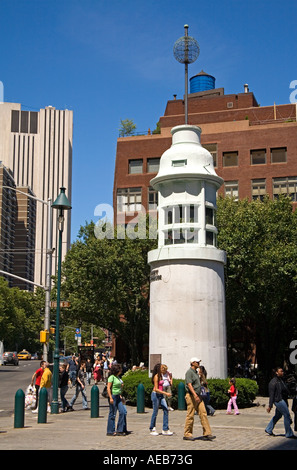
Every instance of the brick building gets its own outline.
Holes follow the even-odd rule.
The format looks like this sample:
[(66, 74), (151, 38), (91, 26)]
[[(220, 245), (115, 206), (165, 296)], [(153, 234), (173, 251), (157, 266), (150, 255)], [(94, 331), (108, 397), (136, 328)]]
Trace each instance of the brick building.
[[(282, 193), (289, 194), (293, 202), (297, 202), (297, 104), (291, 104), (260, 106), (252, 92), (244, 85), (242, 93), (224, 95), (224, 88), (201, 89), (197, 92), (190, 91), (188, 98), (188, 123), (202, 128), (201, 144), (212, 153), (217, 174), (224, 179), (224, 184), (219, 191), (220, 194), (231, 195), (241, 199), (246, 197), (250, 199), (261, 198), (267, 193), (273, 198)], [(158, 132), (119, 138), (117, 142), (113, 197), (114, 213), (123, 216), (128, 220), (143, 207), (146, 211), (157, 209), (157, 194), (150, 186), (150, 181), (158, 171), (160, 157), (171, 145), (172, 137), (170, 132), (173, 127), (184, 123), (184, 100), (175, 98), (168, 101), (164, 115), (160, 117)], [(202, 72), (195, 77), (205, 77), (206, 73)]]

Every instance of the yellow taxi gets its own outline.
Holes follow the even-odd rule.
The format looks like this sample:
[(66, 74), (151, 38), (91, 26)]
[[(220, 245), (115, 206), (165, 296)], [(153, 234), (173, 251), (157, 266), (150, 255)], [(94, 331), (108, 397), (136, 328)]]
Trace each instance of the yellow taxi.
[(23, 350), (17, 354), (18, 359), (29, 360), (31, 359), (31, 355), (28, 351), (24, 350)]

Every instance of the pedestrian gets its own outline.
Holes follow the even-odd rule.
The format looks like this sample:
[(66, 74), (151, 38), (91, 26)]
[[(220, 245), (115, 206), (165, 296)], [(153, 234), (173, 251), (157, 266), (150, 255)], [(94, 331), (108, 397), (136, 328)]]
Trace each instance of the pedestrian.
[(108, 357), (105, 357), (103, 365), (103, 378), (106, 384), (107, 382), (107, 380), (109, 376), (110, 368), (109, 362), (107, 358)]
[(53, 393), (52, 384), (52, 373), (50, 369), (49, 368), (49, 363), (45, 361), (44, 360), (42, 365), (43, 371), (43, 373), (41, 377), (40, 385), (40, 389), (45, 388), (47, 389), (48, 401), (48, 407), (47, 411), (50, 412), (51, 410), (51, 405)]
[(32, 377), (31, 381), (31, 385), (33, 388), (34, 382), (34, 378), (35, 380), (35, 384), (36, 400), (34, 408), (33, 408), (34, 410), (38, 408), (38, 401), (40, 385), (41, 378), (44, 370), (42, 366), (42, 364), (46, 361), (41, 361), (40, 363), (40, 367), (36, 370)]
[(203, 430), (203, 440), (212, 440), (216, 437), (212, 435), (210, 426), (208, 421), (207, 414), (204, 403), (200, 396), (201, 390), (200, 380), (197, 371), (199, 364), (202, 361), (194, 356), (190, 361), (190, 367), (187, 371), (185, 375), (185, 387), (186, 393), (185, 398), (187, 406), (187, 412), (185, 424), (184, 429), (184, 440), (194, 440), (193, 436), (194, 416), (196, 410), (198, 413)]
[(94, 381), (96, 385), (98, 384), (101, 378), (101, 367), (99, 358), (98, 357), (95, 361), (93, 369), (93, 373)]
[(91, 380), (93, 369), (92, 363), (90, 358), (87, 358), (86, 367), (86, 379), (89, 386), (91, 384)]
[(152, 403), (153, 407), (153, 411), (150, 424), (150, 435), (160, 435), (156, 430), (156, 420), (158, 412), (159, 407), (161, 406), (163, 413), (163, 422), (162, 435), (171, 435), (174, 433), (169, 430), (168, 423), (168, 406), (165, 397), (171, 396), (171, 393), (163, 391), (163, 383), (161, 371), (161, 364), (159, 363), (155, 365), (153, 370), (152, 377), (153, 389), (151, 395)]
[[(117, 363), (111, 366), (111, 367), (109, 376), (107, 380), (107, 389), (109, 405), (109, 412), (107, 426), (107, 436), (123, 436), (127, 434), (126, 421), (127, 410), (123, 400), (122, 394), (123, 382), (120, 377), (122, 370), (121, 365)], [(116, 430), (115, 424), (117, 411), (119, 412), (119, 416)]]
[(237, 399), (238, 391), (236, 387), (236, 382), (235, 378), (231, 378), (229, 382), (230, 387), (229, 387), (228, 391), (229, 399), (227, 406), (227, 410), (226, 414), (232, 414), (232, 405), (234, 409), (234, 415), (239, 415), (239, 412), (237, 404)]
[(85, 410), (89, 409), (88, 406), (87, 397), (85, 389), (84, 372), (85, 362), (81, 362), (76, 378), (76, 387), (75, 392), (70, 402), (70, 408), (71, 412), (73, 410), (73, 406), (79, 394), (80, 392), (82, 396), (83, 409)]
[(275, 374), (269, 383), (268, 387), (269, 395), (269, 404), (267, 408), (267, 411), (269, 414), (274, 404), (275, 406), (275, 414), (267, 426), (265, 430), (266, 433), (272, 436), (274, 436), (273, 430), (276, 424), (282, 416), (284, 417), (285, 437), (290, 438), (297, 438), (291, 428), (291, 419), (287, 401), (289, 393), (285, 383), (283, 380), (284, 374), (284, 370), (280, 367), (275, 368)]
[(71, 383), (71, 388), (76, 385), (76, 380), (78, 369), (78, 360), (74, 354), (73, 353), (72, 358), (68, 363), (68, 365), (67, 370), (69, 374), (69, 378)]
[(66, 369), (67, 369), (66, 364), (60, 364), (59, 369), (60, 370), (59, 377), (59, 381), (60, 395), (61, 399), (62, 411), (65, 412), (69, 410), (71, 408), (65, 396), (68, 390), (68, 387), (69, 375)]
[(174, 411), (171, 405), (172, 405), (172, 388), (171, 390), (172, 384), (172, 374), (168, 371), (168, 367), (164, 364), (162, 364), (161, 367), (161, 371), (163, 383), (163, 390), (166, 392), (170, 393), (170, 395), (166, 397), (166, 401), (168, 406), (168, 410), (170, 411)]
[(203, 399), (204, 403), (207, 413), (207, 415), (213, 416), (215, 412), (215, 410), (210, 404), (210, 392), (208, 387), (208, 383), (206, 379), (207, 377), (207, 372), (204, 366), (200, 365), (199, 366), (198, 371), (200, 380), (201, 388), (201, 398)]

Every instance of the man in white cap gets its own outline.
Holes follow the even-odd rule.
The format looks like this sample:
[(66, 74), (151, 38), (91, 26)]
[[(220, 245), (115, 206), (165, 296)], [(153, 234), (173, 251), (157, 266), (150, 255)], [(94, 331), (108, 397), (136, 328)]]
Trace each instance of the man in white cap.
[(185, 375), (185, 385), (186, 393), (185, 398), (187, 406), (187, 412), (184, 430), (184, 440), (194, 440), (193, 436), (193, 432), (194, 418), (195, 411), (197, 411), (200, 419), (203, 430), (203, 440), (212, 440), (216, 437), (212, 435), (210, 426), (208, 421), (207, 414), (203, 400), (200, 397), (201, 386), (200, 383), (199, 374), (197, 373), (197, 369), (201, 360), (196, 357), (192, 357), (190, 361), (190, 367)]

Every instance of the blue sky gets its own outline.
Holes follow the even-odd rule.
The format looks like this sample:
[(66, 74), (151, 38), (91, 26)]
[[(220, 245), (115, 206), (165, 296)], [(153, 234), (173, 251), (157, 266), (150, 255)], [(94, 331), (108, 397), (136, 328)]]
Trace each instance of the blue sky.
[(112, 204), (112, 192), (117, 138), (121, 119), (133, 119), (139, 132), (154, 129), (168, 101), (175, 94), (182, 99), (184, 91), (184, 67), (174, 59), (173, 48), (175, 41), (184, 34), (184, 25), (189, 24), (189, 32), (199, 43), (200, 55), (195, 63), (189, 66), (189, 78), (203, 70), (216, 77), (216, 87), (224, 87), (226, 94), (243, 92), (243, 86), (246, 82), (262, 106), (288, 103), (290, 99), (290, 82), (297, 79), (296, 0), (241, 0), (214, 0), (210, 2), (195, 0), (125, 0), (0, 0), (0, 80), (4, 85), (4, 101), (21, 103), (25, 109), (38, 110), (50, 105), (60, 109), (72, 109), (74, 114), (72, 197), (72, 242), (76, 239), (80, 226), (95, 219), (94, 210), (98, 204)]

